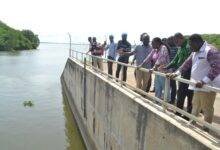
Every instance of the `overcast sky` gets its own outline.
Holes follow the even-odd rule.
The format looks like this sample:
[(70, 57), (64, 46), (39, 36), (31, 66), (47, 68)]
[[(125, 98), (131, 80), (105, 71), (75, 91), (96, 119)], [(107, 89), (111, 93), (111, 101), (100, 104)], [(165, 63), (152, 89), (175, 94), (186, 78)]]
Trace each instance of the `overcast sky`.
[(143, 32), (150, 33), (151, 37), (158, 36), (167, 36), (178, 31), (185, 34), (198, 33), (220, 33), (220, 0), (1, 0), (0, 19), (9, 25), (17, 29), (30, 29), (39, 35), (42, 41), (66, 41), (67, 36), (66, 33), (70, 31), (76, 42), (81, 41), (85, 43), (88, 35), (97, 36), (104, 39), (108, 34), (113, 33), (119, 38), (122, 32), (127, 32), (131, 41), (138, 41), (139, 34)]

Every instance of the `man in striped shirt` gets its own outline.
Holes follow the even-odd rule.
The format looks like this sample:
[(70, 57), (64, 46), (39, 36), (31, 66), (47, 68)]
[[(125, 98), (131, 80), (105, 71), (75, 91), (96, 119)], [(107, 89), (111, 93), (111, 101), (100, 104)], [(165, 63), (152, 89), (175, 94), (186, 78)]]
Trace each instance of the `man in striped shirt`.
[[(178, 49), (175, 44), (174, 37), (175, 36), (170, 36), (169, 38), (168, 36), (167, 43), (169, 50), (170, 61), (174, 60), (175, 57), (177, 53)], [(171, 96), (171, 101), (170, 99), (169, 103), (174, 104), (176, 99), (176, 89), (177, 91), (176, 85), (176, 81), (174, 80), (170, 80)], [(176, 71), (176, 69), (178, 68), (174, 67), (172, 68), (172, 72)]]

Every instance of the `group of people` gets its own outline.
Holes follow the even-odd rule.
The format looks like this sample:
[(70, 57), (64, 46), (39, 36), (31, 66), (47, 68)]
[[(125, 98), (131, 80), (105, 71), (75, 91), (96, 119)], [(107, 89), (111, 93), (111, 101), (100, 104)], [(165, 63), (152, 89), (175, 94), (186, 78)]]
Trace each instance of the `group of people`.
[[(112, 60), (116, 60), (116, 56), (119, 55), (117, 61), (127, 64), (129, 63), (129, 56), (135, 55), (132, 64), (136, 61), (136, 65), (137, 67), (135, 71), (136, 87), (141, 89), (144, 91), (149, 92), (152, 80), (152, 71), (158, 71), (166, 74), (166, 77), (155, 75), (154, 84), (155, 92), (155, 96), (162, 99), (164, 92), (166, 78), (170, 78), (170, 87), (167, 94), (167, 98), (171, 104), (176, 104), (177, 108), (183, 109), (185, 100), (187, 96), (187, 112), (191, 113), (197, 117), (201, 111), (204, 115), (204, 120), (210, 123), (212, 123), (214, 112), (214, 102), (216, 97), (216, 93), (203, 88), (203, 85), (209, 85), (217, 87), (220, 87), (220, 52), (213, 46), (204, 41), (201, 35), (197, 34), (193, 34), (187, 39), (180, 33), (176, 33), (175, 35), (162, 39), (158, 37), (153, 38), (150, 45), (150, 36), (146, 33), (140, 34), (140, 40), (141, 44), (136, 46), (132, 52), (131, 49), (131, 45), (127, 40), (127, 34), (124, 33), (121, 40), (115, 44), (113, 35), (109, 36), (110, 43), (107, 45), (105, 41), (103, 45), (96, 42), (96, 38), (89, 38), (90, 46), (89, 51), (93, 55), (101, 57), (106, 50), (108, 50), (107, 59)], [(119, 64), (118, 63), (116, 71), (116, 78), (118, 78), (122, 68), (122, 80), (126, 82), (127, 76), (127, 67)], [(184, 79), (190, 80), (195, 82), (195, 87), (181, 82), (178, 83), (178, 90), (176, 81), (172, 79), (180, 75)], [(93, 65), (98, 67), (99, 69), (103, 70), (102, 59), (93, 59)], [(113, 63), (109, 60), (108, 65), (108, 72), (111, 76), (113, 72)], [(149, 72), (144, 72), (139, 68), (144, 68), (149, 69)], [(176, 114), (186, 119), (189, 119), (177, 112)]]

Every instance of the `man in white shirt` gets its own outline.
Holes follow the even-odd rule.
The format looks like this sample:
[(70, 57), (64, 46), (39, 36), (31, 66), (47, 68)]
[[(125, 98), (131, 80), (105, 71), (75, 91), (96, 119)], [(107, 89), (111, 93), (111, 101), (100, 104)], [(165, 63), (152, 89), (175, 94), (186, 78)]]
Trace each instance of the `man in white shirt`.
[(214, 111), (214, 102), (216, 97), (216, 93), (202, 88), (204, 84), (211, 85), (211, 86), (220, 87), (220, 52), (213, 47), (213, 46), (208, 44), (207, 42), (203, 40), (201, 36), (197, 34), (194, 34), (190, 36), (189, 41), (190, 48), (193, 52), (189, 57), (178, 70), (177, 72), (169, 75), (169, 77), (173, 78), (185, 71), (189, 68), (192, 67), (191, 72), (191, 81), (197, 82), (195, 86), (189, 86), (189, 90), (190, 89), (194, 90), (194, 95), (192, 104), (193, 104), (192, 114), (196, 116), (200, 113), (201, 110), (203, 110), (204, 118), (204, 120), (208, 122), (208, 123), (212, 123)]

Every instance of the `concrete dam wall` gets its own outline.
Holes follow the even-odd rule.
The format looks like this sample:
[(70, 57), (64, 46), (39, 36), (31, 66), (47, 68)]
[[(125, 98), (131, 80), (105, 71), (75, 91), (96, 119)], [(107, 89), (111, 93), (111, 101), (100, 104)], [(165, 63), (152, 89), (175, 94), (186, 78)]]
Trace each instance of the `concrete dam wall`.
[(72, 110), (86, 145), (87, 149), (102, 150), (198, 150), (217, 149), (210, 140), (185, 127), (180, 123), (166, 114), (145, 102), (136, 94), (131, 90), (121, 87), (107, 79), (100, 74), (88, 68), (84, 68), (84, 65), (75, 60), (68, 58), (65, 68), (61, 77), (61, 81), (64, 92), (68, 99), (69, 104)]

